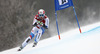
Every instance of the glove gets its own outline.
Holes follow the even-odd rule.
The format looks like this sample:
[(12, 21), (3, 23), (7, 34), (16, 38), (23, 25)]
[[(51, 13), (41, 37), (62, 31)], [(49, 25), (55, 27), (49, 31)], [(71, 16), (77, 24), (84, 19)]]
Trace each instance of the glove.
[(47, 26), (46, 27), (44, 23), (43, 26), (45, 29), (48, 29)]
[(33, 26), (37, 26), (37, 23), (33, 24), (35, 25), (31, 25)]
[(38, 24), (43, 25), (43, 22), (37, 21)]
[(40, 23), (40, 21), (37, 21), (37, 23)]

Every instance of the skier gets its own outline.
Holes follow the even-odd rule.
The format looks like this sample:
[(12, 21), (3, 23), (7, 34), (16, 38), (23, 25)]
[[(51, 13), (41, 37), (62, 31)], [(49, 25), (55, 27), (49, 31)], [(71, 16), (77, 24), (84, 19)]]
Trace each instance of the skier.
[[(41, 34), (42, 36), (46, 28), (47, 30), (49, 27), (49, 18), (45, 15), (45, 11), (42, 9), (41, 8), (38, 12), (38, 13), (34, 18), (33, 25), (33, 29), (32, 29), (30, 34), (29, 37), (28, 36), (24, 42), (23, 42), (21, 46), (18, 50), (19, 51), (21, 51), (28, 43), (34, 36), (35, 38), (34, 42), (33, 47), (35, 47), (36, 46), (41, 36)], [(37, 37), (35, 37), (35, 36), (36, 36)]]

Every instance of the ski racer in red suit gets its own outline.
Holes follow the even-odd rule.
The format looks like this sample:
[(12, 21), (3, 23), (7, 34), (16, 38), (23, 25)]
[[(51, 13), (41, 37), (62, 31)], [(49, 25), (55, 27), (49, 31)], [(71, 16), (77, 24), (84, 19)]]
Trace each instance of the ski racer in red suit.
[[(33, 22), (33, 29), (31, 30), (31, 33), (30, 33), (29, 37), (26, 38), (26, 40), (22, 43), (21, 47), (18, 49), (18, 51), (21, 51), (28, 43), (31, 39), (35, 37), (34, 44), (33, 45), (34, 48), (37, 44), (42, 34), (43, 35), (43, 33), (44, 33), (45, 29), (48, 29), (49, 28), (49, 18), (45, 15), (45, 11), (43, 9), (41, 9), (38, 12), (38, 14), (34, 17), (34, 22)], [(36, 36), (36, 37), (35, 36)]]

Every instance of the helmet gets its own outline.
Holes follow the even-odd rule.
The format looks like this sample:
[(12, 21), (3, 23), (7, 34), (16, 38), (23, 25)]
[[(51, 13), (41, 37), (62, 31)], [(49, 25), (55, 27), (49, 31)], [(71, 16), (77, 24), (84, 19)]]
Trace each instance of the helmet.
[(41, 8), (38, 12), (39, 17), (44, 17), (45, 13), (46, 12), (42, 9)]

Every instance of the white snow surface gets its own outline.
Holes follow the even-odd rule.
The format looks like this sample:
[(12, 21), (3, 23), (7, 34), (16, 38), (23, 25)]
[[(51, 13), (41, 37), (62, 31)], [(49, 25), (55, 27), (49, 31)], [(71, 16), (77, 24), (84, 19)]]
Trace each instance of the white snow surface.
[(38, 45), (36, 47), (32, 47), (33, 43), (27, 45), (23, 50), (19, 52), (17, 51), (19, 47), (18, 47), (11, 49), (0, 52), (0, 54), (100, 54), (100, 22), (96, 23), (93, 24), (89, 25), (88, 25), (84, 27), (81, 27), (82, 31), (81, 35), (78, 28), (76, 29), (65, 32), (60, 35), (61, 36), (61, 40), (59, 40), (57, 35), (53, 37), (49, 38), (39, 41)]

